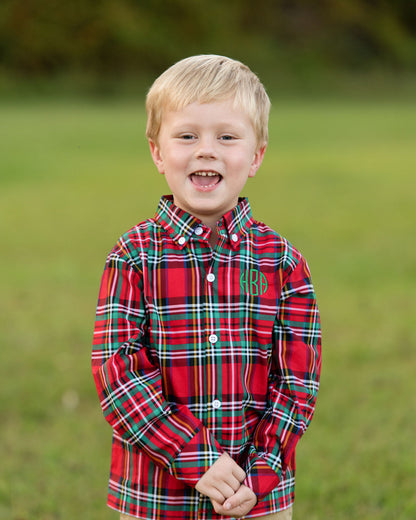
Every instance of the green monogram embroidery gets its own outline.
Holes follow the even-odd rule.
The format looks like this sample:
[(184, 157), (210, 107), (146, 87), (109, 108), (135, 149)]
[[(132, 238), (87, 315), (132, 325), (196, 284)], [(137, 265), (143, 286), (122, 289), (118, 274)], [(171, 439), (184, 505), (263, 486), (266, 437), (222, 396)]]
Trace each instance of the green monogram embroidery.
[(240, 277), (240, 286), (242, 290), (254, 296), (259, 296), (263, 294), (267, 291), (268, 285), (267, 279), (264, 274), (259, 271), (255, 269), (250, 269), (242, 273)]

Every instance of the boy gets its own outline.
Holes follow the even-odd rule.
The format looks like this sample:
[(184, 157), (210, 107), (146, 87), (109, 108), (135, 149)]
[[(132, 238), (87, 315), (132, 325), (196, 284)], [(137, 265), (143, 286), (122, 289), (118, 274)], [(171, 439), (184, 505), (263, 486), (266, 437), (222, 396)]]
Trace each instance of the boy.
[(267, 124), (270, 102), (259, 79), (242, 63), (220, 56), (205, 55), (188, 58), (171, 67), (155, 81), (147, 96), (147, 133), (152, 157), (159, 172), (164, 175), (173, 195), (162, 197), (155, 218), (144, 221), (122, 236), (107, 258), (98, 303), (92, 360), (94, 376), (104, 414), (114, 431), (108, 505), (122, 513), (121, 518), (160, 519), (215, 519), (238, 516), (290, 519), (294, 496), (295, 446), (313, 416), (320, 369), (320, 334), (318, 310), (307, 264), (298, 251), (266, 225), (253, 219), (247, 199), (238, 197), (248, 178), (253, 177), (261, 164), (268, 140)]

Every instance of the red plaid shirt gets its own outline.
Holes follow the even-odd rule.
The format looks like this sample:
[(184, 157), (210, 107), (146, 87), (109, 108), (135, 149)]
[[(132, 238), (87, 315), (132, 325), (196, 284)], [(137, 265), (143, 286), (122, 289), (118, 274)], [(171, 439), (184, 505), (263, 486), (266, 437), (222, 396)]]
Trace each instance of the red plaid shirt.
[(247, 517), (269, 514), (291, 506), (294, 496), (294, 449), (312, 418), (318, 386), (320, 367), (320, 331), (318, 310), (307, 264), (300, 254), (283, 238), (264, 224), (253, 219), (248, 201), (244, 199), (218, 222), (219, 241), (214, 251), (208, 243), (210, 230), (198, 220), (175, 206), (169, 196), (161, 199), (155, 219), (146, 220), (122, 236), (107, 258), (99, 295), (92, 358), (93, 372), (104, 415), (114, 430), (108, 505), (121, 512), (145, 519), (217, 519), (209, 500), (195, 490), (194, 485), (223, 452), (229, 453), (247, 473), (246, 484), (257, 494), (259, 502)]

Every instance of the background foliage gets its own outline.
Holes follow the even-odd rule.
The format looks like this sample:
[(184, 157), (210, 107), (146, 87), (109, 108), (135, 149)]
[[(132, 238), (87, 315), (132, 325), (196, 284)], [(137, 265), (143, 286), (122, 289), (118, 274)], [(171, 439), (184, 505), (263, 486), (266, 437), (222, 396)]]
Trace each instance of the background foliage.
[(413, 70), (416, 63), (416, 3), (412, 0), (339, 0), (230, 0), (225, 4), (220, 0), (74, 0), (70, 2), (55, 0), (2, 0), (0, 7), (0, 70), (3, 74), (27, 78), (42, 75), (51, 76), (64, 73), (80, 74), (101, 77), (154, 75), (178, 59), (193, 54), (210, 52), (230, 55), (256, 64), (256, 68), (262, 76), (276, 74), (275, 66), (286, 70), (311, 72), (324, 69), (363, 70), (378, 68), (397, 72)]

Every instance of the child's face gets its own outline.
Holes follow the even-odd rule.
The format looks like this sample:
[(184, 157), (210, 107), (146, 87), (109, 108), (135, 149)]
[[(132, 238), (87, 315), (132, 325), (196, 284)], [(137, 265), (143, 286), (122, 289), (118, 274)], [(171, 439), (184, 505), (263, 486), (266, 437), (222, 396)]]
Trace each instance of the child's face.
[(164, 114), (157, 144), (150, 140), (150, 147), (153, 159), (160, 173), (165, 175), (168, 184), (173, 194), (175, 205), (199, 218), (206, 224), (212, 226), (227, 212), (237, 205), (239, 195), (249, 177), (254, 176), (262, 161), (266, 146), (257, 149), (256, 138), (252, 124), (247, 115), (232, 106), (232, 100), (203, 104), (193, 103), (178, 111), (169, 111)]

